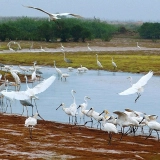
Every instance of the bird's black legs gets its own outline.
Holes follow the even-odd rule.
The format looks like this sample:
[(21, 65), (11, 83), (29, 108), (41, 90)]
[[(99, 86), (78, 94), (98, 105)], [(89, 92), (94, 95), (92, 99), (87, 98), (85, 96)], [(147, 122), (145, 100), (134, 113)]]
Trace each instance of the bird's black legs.
[(93, 126), (93, 121), (91, 117), (91, 121), (87, 121), (84, 123), (84, 127), (88, 122), (91, 122), (91, 129)]
[(151, 135), (153, 130), (151, 129), (149, 134), (146, 138), (145, 141), (149, 136), (150, 138), (150, 134)]
[(23, 110), (21, 116), (23, 115), (24, 111), (24, 107), (23, 105)]
[(32, 108), (32, 117), (33, 115), (33, 106), (31, 106)]
[(124, 127), (122, 127), (121, 130), (121, 137), (120, 139), (121, 141), (124, 134)]
[(108, 144), (111, 144), (112, 134), (113, 133), (108, 133), (109, 137), (109, 141)]
[(30, 138), (32, 139), (32, 129), (33, 128), (29, 127)]
[(36, 106), (35, 98), (34, 101), (36, 108), (38, 114), (37, 104)]
[(137, 93), (138, 96), (137, 97), (135, 100), (135, 104), (136, 102), (139, 98), (141, 95), (142, 94)]
[(157, 130), (156, 133), (157, 131), (158, 140), (159, 142), (159, 135)]

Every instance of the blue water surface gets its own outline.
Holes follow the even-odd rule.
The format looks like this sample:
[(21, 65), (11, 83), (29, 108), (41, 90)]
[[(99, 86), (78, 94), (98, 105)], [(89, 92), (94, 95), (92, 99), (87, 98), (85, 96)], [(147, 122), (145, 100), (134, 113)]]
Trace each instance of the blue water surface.
[[(135, 102), (136, 94), (131, 95), (123, 96), (118, 95), (118, 93), (123, 91), (131, 86), (131, 85), (127, 78), (128, 76), (132, 76), (134, 84), (144, 75), (142, 74), (137, 74), (117, 72), (111, 72), (100, 70), (102, 71), (94, 70), (89, 70), (85, 73), (78, 73), (75, 68), (72, 72), (68, 72), (67, 68), (59, 68), (64, 72), (70, 75), (65, 82), (64, 78), (62, 81), (58, 78), (55, 68), (51, 67), (43, 67), (41, 70), (45, 79), (51, 77), (49, 76), (54, 75), (57, 77), (55, 81), (47, 90), (42, 93), (38, 94), (39, 100), (36, 101), (40, 115), (46, 120), (68, 123), (68, 116), (63, 112), (62, 108), (56, 109), (63, 101), (68, 108), (73, 101), (71, 94), (72, 89), (76, 91), (75, 97), (77, 106), (84, 102), (84, 96), (87, 96), (91, 98), (91, 100), (88, 100), (88, 105), (87, 110), (91, 107), (96, 111), (101, 113), (105, 108), (110, 112), (110, 116), (111, 115), (117, 116), (112, 113), (117, 110), (120, 111), (124, 111), (125, 108), (129, 108), (133, 110), (142, 112), (148, 114), (160, 115), (160, 88), (159, 90), (160, 82), (160, 78), (157, 76), (153, 76), (148, 82), (142, 95), (138, 100), (136, 104)], [(15, 100), (17, 101), (12, 102), (12, 112), (17, 114), (21, 114), (22, 110), (22, 106), (19, 101)], [(22, 84), (21, 90), (26, 90), (26, 84)], [(32, 108), (28, 107), (29, 115), (31, 115), (31, 109)], [(32, 88), (32, 83), (28, 85)], [(7, 112), (9, 113), (10, 109), (8, 108)], [(34, 113), (37, 111), (34, 107)], [(26, 117), (26, 110), (24, 114)], [(37, 83), (33, 84), (36, 85)]]

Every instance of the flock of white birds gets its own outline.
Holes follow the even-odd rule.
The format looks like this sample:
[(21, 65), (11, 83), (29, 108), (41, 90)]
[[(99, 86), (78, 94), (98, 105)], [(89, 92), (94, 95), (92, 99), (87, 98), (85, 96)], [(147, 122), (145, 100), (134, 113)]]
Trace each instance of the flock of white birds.
[[(109, 144), (111, 143), (112, 133), (118, 133), (117, 125), (121, 127), (121, 132), (122, 134), (120, 140), (123, 136), (125, 134), (124, 130), (125, 126), (130, 128), (126, 134), (133, 133), (135, 134), (139, 127), (143, 130), (143, 126), (147, 125), (150, 129), (149, 130), (149, 137), (154, 129), (157, 133), (158, 139), (159, 141), (159, 136), (158, 132), (160, 129), (160, 123), (156, 122), (157, 116), (153, 115), (146, 115), (139, 112), (127, 109), (123, 112), (119, 111), (112, 112), (117, 115), (116, 119), (113, 115), (109, 116), (106, 110), (101, 113), (95, 112), (94, 108), (86, 109), (87, 105), (87, 99), (91, 99), (87, 96), (85, 96), (84, 99), (85, 102), (78, 106), (76, 104), (74, 95), (75, 91), (72, 89), (71, 94), (73, 98), (73, 102), (70, 107), (66, 108), (63, 102), (57, 109), (62, 106), (62, 110), (69, 116), (69, 124), (75, 125), (79, 124), (77, 120), (78, 108), (80, 108), (79, 114), (80, 120), (83, 116), (84, 125), (85, 127), (87, 123), (91, 122), (91, 127), (93, 127), (93, 118), (97, 123), (97, 129), (100, 124), (100, 129), (108, 132), (109, 138)], [(4, 97), (9, 100), (19, 100), (22, 105), (26, 107), (28, 117), (28, 113), (27, 106), (32, 106), (32, 116), (26, 119), (25, 126), (29, 127), (30, 138), (32, 138), (32, 129), (37, 123), (37, 116), (43, 118), (39, 115), (36, 103), (35, 104), (37, 111), (35, 115), (33, 115), (33, 106), (32, 101), (38, 99), (37, 95), (46, 90), (54, 82), (56, 78), (54, 75), (44, 80), (31, 89), (27, 83), (30, 82), (34, 82), (38, 80), (37, 73), (40, 72), (41, 67), (36, 65), (37, 64), (36, 60), (29, 69), (31, 72), (31, 79), (28, 79), (26, 75), (28, 71), (26, 67), (18, 65), (20, 71), (12, 68), (12, 66), (5, 65), (0, 67), (7, 71), (5, 75), (5, 80), (0, 80), (5, 82), (0, 86), (1, 90), (1, 97)], [(136, 103), (144, 89), (144, 87), (147, 83), (149, 79), (153, 76), (153, 72), (149, 71), (146, 75), (142, 76), (138, 82), (132, 85), (132, 78), (128, 77), (131, 83), (131, 87), (118, 94), (120, 95), (138, 94), (135, 100)], [(56, 63), (54, 60), (54, 67), (58, 77), (62, 82), (63, 78), (66, 82), (67, 77), (69, 77), (69, 73), (63, 73), (60, 68), (56, 68)], [(22, 91), (21, 92), (20, 87), (21, 81), (18, 75), (20, 72), (24, 74), (26, 79), (26, 85), (27, 89)], [(66, 58), (64, 47), (61, 42), (61, 50), (64, 55), (64, 61), (67, 63), (72, 63), (71, 59)], [(10, 72), (16, 82), (9, 82), (6, 78), (7, 72)], [(77, 69), (77, 73), (86, 72), (89, 70), (85, 67), (81, 65)], [(96, 54), (95, 59), (96, 63), (99, 68), (104, 68), (98, 58), (98, 54)], [(116, 64), (111, 57), (111, 64), (114, 70), (118, 67)], [(10, 85), (15, 85), (15, 91), (8, 91), (8, 87)], [(7, 44), (10, 49), (11, 44), (17, 44), (20, 49), (19, 44), (12, 41)], [(90, 121), (85, 121), (84, 116), (90, 117)], [(71, 67), (68, 67), (69, 72), (75, 69)], [(92, 51), (91, 48), (88, 48), (88, 51)], [(70, 118), (72, 116), (72, 124)], [(89, 47), (89, 42), (86, 46)], [(5, 88), (6, 84), (7, 87)], [(102, 128), (101, 126), (102, 123)]]
[[(64, 112), (69, 116), (69, 123), (73, 125), (77, 125), (81, 123), (82, 117), (85, 125), (90, 122), (91, 124), (91, 129), (93, 126), (93, 118), (97, 123), (97, 129), (100, 124), (100, 129), (101, 129), (109, 133), (109, 144), (111, 143), (112, 137), (112, 133), (118, 133), (117, 125), (121, 127), (121, 135), (120, 139), (122, 139), (123, 135), (132, 133), (135, 135), (136, 132), (140, 127), (143, 134), (143, 127), (148, 125), (149, 129), (149, 133), (146, 139), (153, 133), (151, 132), (156, 130), (159, 141), (159, 136), (158, 131), (160, 131), (160, 124), (156, 121), (158, 116), (154, 115), (147, 115), (143, 113), (135, 111), (129, 109), (125, 109), (125, 111), (115, 111), (112, 113), (116, 114), (116, 117), (112, 115), (110, 116), (108, 111), (106, 109), (101, 113), (96, 112), (93, 108), (87, 109), (89, 97), (87, 96), (84, 97), (84, 102), (77, 107), (74, 94), (77, 93), (73, 90), (71, 90), (71, 94), (73, 98), (73, 102), (70, 107), (66, 108), (63, 102), (57, 109), (61, 107)], [(19, 69), (22, 71), (12, 69), (12, 66), (5, 65), (0, 67), (7, 71), (5, 75), (5, 79), (1, 81), (2, 85), (0, 86), (1, 96), (1, 101), (5, 97), (6, 99), (11, 100), (19, 100), (23, 106), (27, 107), (28, 106), (32, 106), (32, 116), (26, 119), (25, 126), (29, 128), (30, 137), (32, 140), (32, 129), (37, 123), (37, 117), (43, 118), (39, 115), (38, 110), (34, 116), (33, 113), (33, 106), (32, 101), (38, 99), (37, 95), (45, 91), (55, 81), (56, 77), (53, 75), (46, 79), (42, 81), (32, 88), (29, 87), (28, 84), (29, 81), (26, 74), (29, 70), (24, 67), (19, 65)], [(131, 83), (131, 87), (118, 94), (120, 95), (138, 94), (135, 100), (136, 103), (144, 89), (144, 87), (147, 83), (149, 79), (153, 76), (153, 72), (149, 71), (146, 75), (142, 76), (142, 78), (136, 83), (132, 85), (132, 77), (128, 77)], [(61, 18), (58, 16), (65, 16), (70, 15), (75, 17), (82, 18), (80, 15), (69, 13), (52, 14), (45, 11), (39, 8), (35, 7), (27, 6), (23, 6), (25, 7), (35, 9), (45, 13), (49, 15), (50, 20), (56, 21), (56, 20)], [(37, 73), (41, 67), (37, 66), (35, 61), (33, 65), (30, 69), (32, 73), (30, 81), (33, 82), (38, 80)], [(57, 73), (57, 75), (61, 80), (69, 77), (69, 73), (63, 73), (60, 69), (56, 67), (56, 63), (54, 60), (54, 67)], [(19, 72), (23, 72), (25, 76), (26, 80), (26, 90), (20, 90), (21, 81), (18, 75)], [(20, 43), (12, 41), (7, 44), (7, 45), (12, 52), (13, 50), (11, 47), (12, 44), (17, 45), (17, 50), (21, 49)], [(61, 50), (64, 55), (64, 61), (67, 63), (72, 63), (71, 59), (67, 59), (65, 53), (64, 47), (61, 43)], [(10, 72), (16, 82), (9, 82), (6, 78), (7, 72)], [(81, 65), (77, 68), (77, 72), (86, 72), (89, 70)], [(98, 68), (103, 68), (103, 66), (98, 59), (98, 54), (96, 54), (96, 60)], [(13, 84), (16, 88), (15, 91), (8, 91), (8, 86)], [(114, 69), (118, 67), (112, 58), (111, 64), (112, 64)], [(68, 66), (68, 71), (72, 71), (74, 68)], [(80, 123), (78, 123), (77, 117), (78, 113), (80, 117)], [(88, 51), (92, 51), (88, 43), (87, 45)], [(85, 117), (89, 117), (91, 121), (85, 121)], [(125, 126), (129, 128), (127, 132), (124, 131)], [(141, 49), (140, 47), (137, 41), (137, 48)], [(41, 45), (41, 51), (46, 51), (42, 47)], [(30, 48), (31, 50), (33, 47), (33, 42)], [(70, 117), (72, 117), (72, 121), (71, 123)], [(79, 113), (77, 112), (79, 108)], [(27, 115), (28, 117), (28, 110)]]

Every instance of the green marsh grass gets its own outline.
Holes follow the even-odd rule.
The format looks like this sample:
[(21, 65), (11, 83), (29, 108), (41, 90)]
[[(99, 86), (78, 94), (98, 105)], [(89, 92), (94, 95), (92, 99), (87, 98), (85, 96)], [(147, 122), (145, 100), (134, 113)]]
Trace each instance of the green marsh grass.
[[(60, 68), (63, 67), (68, 67), (70, 66), (76, 68), (80, 67), (80, 65), (87, 67), (89, 69), (99, 69), (96, 62), (96, 54), (99, 54), (98, 58), (101, 63), (103, 66), (103, 70), (128, 72), (137, 73), (148, 72), (149, 70), (153, 70), (155, 74), (159, 75), (160, 73), (160, 56), (158, 51), (152, 51), (152, 54), (149, 54), (149, 52), (143, 51), (133, 51), (117, 52), (119, 51), (114, 52), (110, 52), (106, 51), (108, 52), (66, 52), (66, 58), (70, 59), (74, 62), (72, 63), (66, 63), (63, 58), (64, 58), (62, 53), (61, 52), (51, 53), (46, 52), (34, 53), (14, 53), (0, 54), (0, 63), (11, 65), (33, 65), (32, 61), (37, 61), (37, 65), (46, 66), (52, 66), (53, 68), (53, 63), (54, 59), (56, 62), (56, 66)], [(112, 56), (114, 60), (118, 67), (114, 70), (112, 64), (111, 65), (111, 60)]]

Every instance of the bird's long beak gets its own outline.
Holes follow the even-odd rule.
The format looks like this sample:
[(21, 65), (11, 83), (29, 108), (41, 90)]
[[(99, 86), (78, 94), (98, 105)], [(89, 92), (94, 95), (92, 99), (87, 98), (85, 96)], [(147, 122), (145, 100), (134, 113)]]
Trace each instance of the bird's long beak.
[(77, 109), (81, 107), (81, 105), (79, 105)]
[(62, 106), (62, 104), (59, 104), (61, 105), (57, 108), (55, 109), (58, 110), (58, 108)]
[(107, 120), (107, 121), (112, 119), (111, 115)]
[(44, 120), (40, 115), (39, 113), (38, 116), (43, 120)]
[(103, 114), (105, 111), (103, 111), (103, 112), (99, 114), (99, 116)]
[(90, 110), (86, 113), (88, 114), (92, 109), (91, 107)]
[(143, 119), (138, 123), (141, 124), (144, 119), (144, 116)]

